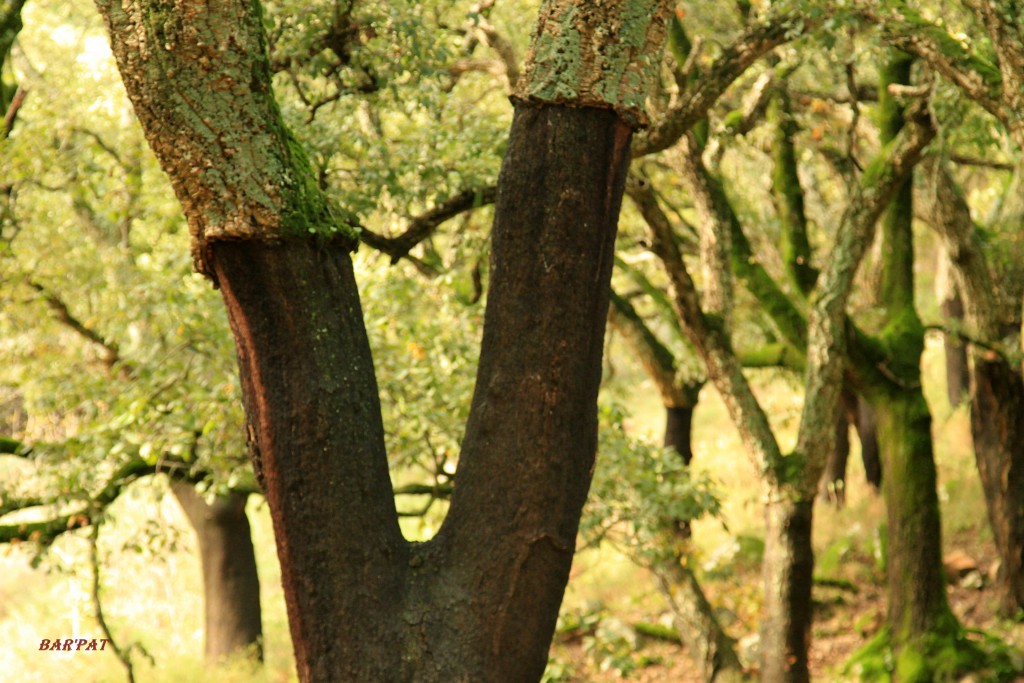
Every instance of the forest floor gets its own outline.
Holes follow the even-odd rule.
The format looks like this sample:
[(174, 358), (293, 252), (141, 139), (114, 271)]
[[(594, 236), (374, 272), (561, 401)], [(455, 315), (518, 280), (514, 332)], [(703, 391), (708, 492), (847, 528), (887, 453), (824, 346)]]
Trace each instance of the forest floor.
[[(624, 601), (638, 603), (633, 610), (619, 610), (613, 597), (607, 605), (591, 597), (589, 605), (595, 612), (588, 629), (559, 634), (553, 647), (552, 680), (579, 683), (630, 680), (645, 683), (667, 682), (696, 683), (703, 681), (699, 666), (681, 644), (637, 636), (631, 626), (637, 622), (671, 624), (667, 609), (657, 609), (658, 600), (653, 591), (654, 581), (637, 573), (633, 590)], [(814, 585), (815, 614), (810, 661), (812, 680), (821, 681), (856, 680), (856, 676), (843, 670), (851, 656), (871, 639), (883, 622), (886, 606), (884, 578), (871, 555), (852, 548), (842, 553), (841, 567), (827, 578), (850, 582), (845, 585)], [(965, 576), (949, 585), (949, 599), (953, 610), (966, 628), (984, 630), (1018, 647), (1024, 647), (1024, 625), (997, 616), (997, 597), (990, 581), (999, 561), (986, 534), (966, 531), (946, 540), (948, 562), (964, 569)], [(704, 579), (702, 585), (728, 633), (738, 641), (737, 648), (745, 664), (756, 673), (759, 572), (755, 566), (746, 566), (728, 577)], [(612, 615), (610, 629), (601, 619), (601, 613)], [(650, 587), (644, 596), (643, 585)], [(616, 652), (616, 638), (621, 644)], [(624, 646), (632, 643), (631, 652)]]
[[(652, 576), (611, 551), (578, 553), (560, 625), (577, 627), (556, 636), (548, 680), (581, 683), (629, 680), (647, 683), (701, 681), (700, 669), (682, 645), (637, 636), (632, 626), (639, 622), (670, 625), (670, 615)], [(715, 392), (704, 390), (694, 423), (694, 466), (710, 473), (724, 493), (722, 514), (719, 520), (699, 520), (693, 524), (695, 555), (690, 561), (726, 632), (736, 640), (741, 660), (754, 671), (757, 663), (761, 592), (762, 508), (754, 472)], [(839, 508), (821, 501), (816, 505), (814, 526), (815, 576), (828, 581), (814, 585), (815, 616), (810, 657), (812, 680), (821, 681), (857, 680), (856, 676), (843, 670), (848, 659), (880, 630), (886, 611), (885, 573), (878, 556), (886, 509), (880, 494), (865, 484), (857, 439), (852, 435), (845, 505)], [(998, 598), (993, 583), (998, 564), (973, 455), (967, 406), (951, 409), (946, 399), (941, 356), (933, 340), (924, 358), (925, 392), (933, 414), (933, 430), (947, 574), (962, 574), (949, 582), (949, 602), (965, 628), (983, 630), (1018, 648), (1024, 648), (1024, 623), (1002, 618), (997, 613)], [(792, 446), (802, 404), (784, 380), (767, 374), (754, 386), (784, 450)], [(635, 422), (634, 431), (656, 437), (661, 426), (656, 396), (634, 407)]]

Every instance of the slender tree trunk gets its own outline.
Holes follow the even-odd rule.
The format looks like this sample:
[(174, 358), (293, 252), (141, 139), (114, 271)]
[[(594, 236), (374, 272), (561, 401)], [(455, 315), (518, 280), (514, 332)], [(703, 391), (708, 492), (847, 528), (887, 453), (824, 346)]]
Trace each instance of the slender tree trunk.
[(729, 683), (748, 680), (735, 649), (735, 643), (722, 628), (695, 575), (685, 564), (682, 557), (655, 570), (661, 591), (670, 605), (674, 623), (682, 642), (700, 666), (703, 680), (709, 683)]
[(999, 573), (1002, 612), (1011, 616), (1024, 607), (1024, 506), (1019, 503), (1024, 486), (1024, 419), (1020, 416), (1024, 402), (1024, 381), (1019, 370), (1001, 358), (987, 359), (977, 352), (973, 358), (971, 423), (978, 468), (985, 493), (988, 515), (1001, 562)]
[[(950, 406), (955, 408), (965, 401), (968, 396), (968, 390), (970, 381), (966, 345), (954, 335), (948, 334), (943, 334), (943, 345), (945, 353), (945, 372), (947, 384), (947, 396)], [(942, 301), (941, 307), (943, 316), (947, 321), (962, 322), (964, 311), (962, 300), (958, 292), (954, 291), (952, 297)]]
[(248, 494), (230, 493), (208, 503), (198, 494), (190, 483), (172, 481), (172, 489), (196, 534), (199, 546), (203, 579), (205, 611), (205, 656), (210, 663), (241, 654), (262, 661), (262, 630), (259, 580), (248, 518), (245, 511)]
[[(957, 407), (967, 398), (970, 379), (966, 346), (956, 334), (943, 333), (943, 345), (945, 353), (945, 370), (948, 401), (951, 407)], [(945, 322), (955, 328), (962, 327), (965, 319), (964, 303), (952, 272), (953, 267), (945, 251), (940, 249), (938, 256), (939, 265), (935, 280), (935, 290)]]
[(666, 418), (664, 431), (663, 446), (667, 448), (671, 447), (677, 452), (686, 466), (690, 464), (693, 456), (691, 440), (694, 406), (665, 406), (665, 412)]
[[(971, 427), (979, 473), (985, 493), (988, 514), (1001, 563), (1000, 577), (1002, 609), (1010, 614), (1024, 608), (1024, 519), (1024, 476), (1021, 465), (1024, 454), (1024, 423), (1021, 419), (1021, 407), (1024, 403), (1024, 382), (1019, 364), (997, 356), (988, 349), (971, 346)], [(963, 194), (946, 169), (939, 165), (934, 176), (937, 180), (933, 224), (941, 236), (957, 275), (964, 302), (964, 317), (980, 338), (991, 341), (1016, 333), (1020, 326), (1017, 302), (1007, 302), (995, 281)]]
[(764, 562), (765, 601), (764, 616), (760, 630), (762, 652), (774, 653), (762, 660), (762, 680), (768, 682), (783, 681), (793, 683), (810, 681), (807, 659), (812, 615), (812, 591), (814, 559), (811, 541), (813, 514), (813, 500), (793, 501), (782, 498), (768, 502), (766, 514), (766, 542)]

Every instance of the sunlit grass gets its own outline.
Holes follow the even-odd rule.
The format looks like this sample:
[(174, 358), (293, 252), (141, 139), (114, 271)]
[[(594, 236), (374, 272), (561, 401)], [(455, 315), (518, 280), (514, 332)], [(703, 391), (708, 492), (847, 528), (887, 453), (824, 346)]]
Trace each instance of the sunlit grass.
[[(154, 502), (151, 490), (118, 502), (111, 511), (115, 519), (104, 526), (100, 545), (107, 559), (102, 570), (104, 614), (116, 640), (123, 648), (137, 641), (153, 658), (153, 664), (137, 652), (132, 658), (139, 681), (158, 683), (194, 682), (283, 683), (295, 679), (277, 561), (266, 506), (253, 504), (249, 509), (260, 572), (266, 659), (262, 669), (243, 661), (212, 667), (203, 661), (203, 602), (200, 567), (191, 531), (172, 496), (167, 495)], [(103, 652), (39, 652), (41, 638), (100, 638), (104, 637), (92, 614), (87, 540), (67, 535), (56, 543), (40, 570), (28, 569), (29, 554), (25, 549), (11, 548), (0, 563), (0, 639), (8, 646), (0, 649), (0, 672), (20, 672), (14, 681), (126, 681), (124, 668), (109, 647)], [(139, 542), (137, 522), (147, 518), (159, 520), (179, 542), (175, 549), (158, 555), (123, 550), (123, 545)]]

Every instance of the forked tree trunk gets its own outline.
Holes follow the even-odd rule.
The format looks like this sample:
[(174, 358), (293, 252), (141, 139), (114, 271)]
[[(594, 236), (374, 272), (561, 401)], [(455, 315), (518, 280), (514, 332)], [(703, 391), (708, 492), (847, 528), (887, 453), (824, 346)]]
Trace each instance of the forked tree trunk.
[(245, 511), (248, 494), (232, 493), (220, 496), (208, 504), (189, 482), (172, 481), (171, 488), (196, 534), (199, 547), (203, 580), (205, 624), (205, 658), (212, 663), (234, 656), (242, 655), (257, 660), (262, 660), (262, 629), (259, 579), (248, 518)]
[(666, 0), (633, 3), (543, 2), (535, 38), (519, 88), (508, 148), (501, 170), (492, 236), (491, 275), (478, 374), (449, 513), (436, 538), (414, 545), (402, 539), (389, 478), (376, 382), (349, 253), (353, 237), (319, 189), (304, 152), (285, 129), (272, 94), (259, 4), (244, 0), (208, 3), (198, 12), (187, 3), (99, 1), (125, 84), (146, 133), (188, 216), (197, 268), (213, 277), (222, 289), (236, 343), (252, 456), (272, 514), (299, 680), (307, 682), (528, 683), (540, 680), (571, 563), (581, 509), (587, 493), (596, 445), (596, 405), (615, 236), (634, 126), (641, 120), (646, 87), (658, 67), (670, 3)]

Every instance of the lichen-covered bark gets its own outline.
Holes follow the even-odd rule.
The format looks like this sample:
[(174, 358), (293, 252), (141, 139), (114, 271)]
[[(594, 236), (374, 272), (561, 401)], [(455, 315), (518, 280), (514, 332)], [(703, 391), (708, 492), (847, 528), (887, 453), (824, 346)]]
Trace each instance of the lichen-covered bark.
[[(842, 387), (847, 329), (845, 309), (856, 269), (873, 233), (874, 226), (891, 196), (908, 175), (934, 134), (922, 111), (897, 142), (888, 145), (869, 167), (839, 227), (836, 244), (818, 288), (808, 329), (806, 398), (796, 451), (784, 457), (764, 414), (742, 372), (728, 334), (714, 317), (705, 316), (673, 235), (660, 222), (651, 223), (653, 251), (664, 264), (671, 284), (674, 306), (686, 332), (703, 359), (745, 446), (754, 458), (766, 484), (769, 505), (806, 507), (809, 516), (826, 455), (835, 445), (834, 417), (839, 409), (839, 392)], [(792, 659), (791, 653), (805, 648), (811, 607), (797, 603), (808, 595), (786, 588), (792, 585), (788, 577), (803, 571), (795, 563), (810, 563), (802, 548), (810, 548), (809, 538), (798, 537), (811, 527), (809, 517), (805, 524), (768, 526), (778, 535), (770, 542), (788, 550), (777, 556), (785, 562), (765, 564), (766, 588), (779, 592), (765, 603), (780, 612), (763, 619), (762, 640), (777, 644), (763, 650), (762, 669), (776, 677), (764, 680), (801, 681), (807, 679), (806, 657)], [(795, 627), (775, 628), (796, 618)]]
[(865, 18), (879, 25), (888, 44), (922, 59), (995, 117), (1002, 122), (1018, 146), (1024, 147), (1024, 119), (1019, 115), (1024, 108), (1024, 33), (1019, 20), (1020, 9), (1014, 0), (995, 0), (979, 3), (977, 10), (986, 34), (966, 41), (952, 34), (942, 25), (928, 20), (901, 0), (889, 0), (882, 8), (872, 3), (862, 3), (859, 8)]
[(737, 683), (749, 679), (737, 655), (733, 639), (724, 631), (693, 572), (686, 565), (682, 557), (656, 570), (660, 589), (669, 604), (674, 624), (683, 644), (701, 668), (701, 677), (708, 683)]
[(257, 0), (231, 0), (201, 4), (184, 0), (124, 2), (96, 0), (112, 38), (112, 48), (136, 114), (153, 149), (169, 177), (189, 223), (196, 270), (209, 275), (214, 271), (208, 257), (209, 244), (216, 241), (253, 239), (270, 240), (313, 234), (326, 239), (339, 235), (351, 240), (355, 235), (317, 187), (305, 153), (286, 130), (273, 95), (260, 6)]
[(707, 171), (701, 158), (701, 146), (695, 135), (687, 134), (680, 143), (682, 161), (680, 171), (698, 216), (699, 251), (704, 286), (701, 293), (702, 307), (705, 313), (714, 315), (722, 325), (727, 325), (731, 319), (734, 290), (730, 265), (732, 232), (730, 223), (731, 211), (723, 192), (716, 192), (715, 182)]
[[(805, 16), (778, 13), (767, 17), (762, 21), (754, 23), (733, 43), (725, 47), (711, 65), (702, 71), (702, 76), (685, 89), (657, 122), (638, 139), (633, 150), (634, 156), (642, 156), (655, 153), (671, 147), (703, 118), (725, 90), (758, 59), (776, 47), (796, 38), (814, 26)], [(823, 20), (827, 11), (818, 16), (818, 20)]]
[[(378, 393), (344, 226), (316, 183), (304, 155), (282, 124), (272, 96), (259, 4), (254, 0), (196, 4), (177, 0), (100, 1), (125, 85), (159, 161), (170, 177), (192, 227), (196, 264), (221, 287), (238, 352), (251, 452), (273, 518), (298, 675), (302, 683), (350, 681), (528, 683), (540, 680), (566, 581), (596, 448), (596, 404), (616, 229), (636, 114), (624, 104), (567, 99), (564, 107), (534, 100), (518, 103), (499, 182), (491, 249), (491, 276), (478, 375), (449, 514), (436, 538), (411, 545), (402, 538), (387, 469)], [(580, 3), (592, 41), (574, 46), (572, 31), (553, 36), (556, 50), (595, 49), (611, 65), (617, 49), (636, 58), (636, 45), (613, 40), (624, 19), (620, 5)], [(628, 3), (630, 22), (646, 22), (642, 31), (655, 64), (668, 0)], [(579, 88), (578, 72), (565, 72), (566, 88)]]
[(628, 0), (605, 5), (571, 0), (544, 0), (523, 73), (513, 95), (514, 99), (530, 102), (613, 109), (636, 124), (646, 124), (644, 102), (661, 62), (661, 49), (665, 42), (667, 21), (671, 3), (666, 1)]

